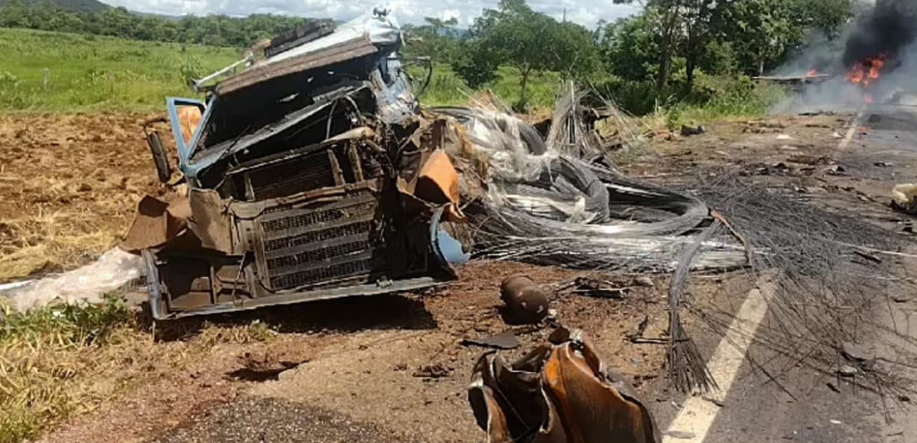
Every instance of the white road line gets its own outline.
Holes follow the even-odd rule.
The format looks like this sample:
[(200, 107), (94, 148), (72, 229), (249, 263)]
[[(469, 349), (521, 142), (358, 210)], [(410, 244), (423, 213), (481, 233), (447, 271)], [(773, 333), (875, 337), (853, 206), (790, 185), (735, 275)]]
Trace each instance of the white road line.
[(835, 154), (846, 149), (853, 137), (858, 128), (858, 123), (863, 114), (863, 107), (860, 107), (851, 123), (845, 136), (839, 144)]
[[(771, 281), (761, 281), (756, 289), (750, 291), (708, 363), (708, 367), (721, 389), (715, 396), (717, 400), (723, 400), (734, 382), (756, 333), (767, 313), (768, 299), (773, 295), (775, 288)], [(720, 408), (710, 400), (697, 396), (689, 397), (669, 427), (668, 432), (679, 437), (663, 436), (663, 443), (700, 443), (704, 441)]]

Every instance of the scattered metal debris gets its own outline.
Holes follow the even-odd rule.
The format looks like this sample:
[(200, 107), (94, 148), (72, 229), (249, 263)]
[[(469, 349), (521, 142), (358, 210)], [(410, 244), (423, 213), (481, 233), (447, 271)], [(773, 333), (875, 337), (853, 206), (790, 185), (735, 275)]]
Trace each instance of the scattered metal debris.
[(504, 317), (511, 323), (538, 323), (546, 317), (549, 309), (547, 296), (542, 288), (535, 283), (531, 278), (521, 275), (516, 275), (504, 279), (501, 285), (501, 299), (504, 303)]
[(571, 292), (574, 294), (585, 295), (592, 297), (620, 300), (624, 299), (627, 292), (633, 288), (622, 285), (615, 282), (586, 277), (578, 277), (575, 281)]
[(841, 354), (847, 359), (853, 362), (860, 363), (864, 363), (871, 362), (876, 360), (876, 356), (862, 347), (853, 343), (845, 342), (841, 346)]
[[(768, 306), (773, 323), (757, 332), (756, 342), (826, 373), (835, 373), (838, 366), (836, 356), (844, 351), (840, 343), (847, 343), (846, 352), (862, 361), (870, 361), (876, 357), (862, 350), (854, 351), (850, 344), (863, 338), (859, 332), (864, 324), (871, 324), (868, 313), (880, 303), (886, 303), (889, 294), (909, 294), (915, 290), (914, 282), (899, 278), (888, 262), (890, 257), (909, 247), (910, 239), (878, 226), (857, 215), (838, 210), (828, 210), (806, 203), (787, 190), (767, 187), (744, 180), (734, 171), (700, 171), (697, 182), (690, 185), (702, 199), (728, 217), (735, 229), (744, 235), (753, 254), (750, 260), (756, 276), (771, 272), (774, 288)], [(883, 392), (897, 394), (896, 390), (904, 389), (894, 371), (857, 363), (857, 369), (870, 371), (871, 382), (878, 384)], [(708, 312), (697, 310), (699, 317), (715, 330), (721, 331), (724, 325)], [(869, 259), (849, 260), (855, 250), (880, 259), (881, 263)]]
[(230, 378), (235, 379), (249, 381), (258, 381), (277, 380), (280, 374), (286, 371), (297, 367), (306, 362), (304, 360), (294, 361), (282, 358), (285, 356), (277, 356), (270, 353), (254, 353), (247, 352), (237, 357), (237, 361), (243, 366), (239, 369), (227, 374)]
[(508, 365), (497, 353), (484, 354), (477, 362), (468, 391), (469, 401), (479, 427), (487, 433), (489, 442), (585, 442), (614, 441), (624, 443), (638, 443), (661, 442), (661, 435), (651, 414), (634, 392), (633, 388), (620, 376), (609, 371), (588, 339), (579, 331), (560, 328), (543, 344), (518, 361)]
[(464, 339), (462, 343), (466, 345), (471, 345), (504, 350), (516, 349), (520, 344), (517, 337), (512, 330), (508, 330), (500, 334), (494, 336), (472, 339)]

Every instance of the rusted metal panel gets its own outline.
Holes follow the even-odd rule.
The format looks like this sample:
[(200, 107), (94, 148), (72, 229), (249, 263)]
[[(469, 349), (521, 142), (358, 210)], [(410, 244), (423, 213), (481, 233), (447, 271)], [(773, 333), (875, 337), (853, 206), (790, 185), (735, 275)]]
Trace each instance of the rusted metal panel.
[(312, 301), (327, 300), (349, 297), (362, 296), (371, 296), (396, 292), (422, 289), (440, 285), (444, 283), (431, 277), (419, 277), (407, 279), (397, 280), (385, 285), (372, 283), (335, 288), (284, 293), (249, 299), (243, 299), (235, 301), (222, 300), (212, 305), (204, 306), (187, 311), (181, 311), (165, 312), (160, 309), (154, 312), (154, 318), (159, 320), (183, 318), (202, 315), (209, 315), (250, 310), (268, 306), (286, 305)]
[(292, 207), (301, 208), (326, 202), (334, 202), (349, 194), (368, 190), (374, 192), (382, 188), (377, 180), (365, 180), (367, 181), (337, 187), (325, 188), (303, 192), (297, 194), (254, 202), (231, 202), (230, 210), (236, 218), (252, 220), (264, 213), (268, 213), (278, 206), (287, 205)]
[(246, 187), (249, 193), (248, 198), (252, 200), (264, 200), (316, 189), (326, 187), (331, 187), (342, 184), (336, 178), (334, 165), (328, 152), (317, 152), (313, 154), (288, 159), (285, 161), (250, 170), (245, 173)]
[(326, 36), (330, 34), (336, 29), (333, 21), (315, 21), (279, 35), (271, 40), (269, 46), (264, 49), (264, 56), (270, 57), (293, 48)]
[(353, 169), (353, 173), (356, 181), (359, 182), (364, 180), (364, 176), (363, 172), (362, 163), (356, 146), (350, 145), (347, 149), (347, 154), (350, 160)]
[(329, 149), (327, 152), (327, 154), (335, 186), (339, 186), (345, 184), (344, 175), (340, 163), (335, 155), (333, 150)]
[(254, 67), (228, 79), (218, 85), (216, 89), (218, 95), (224, 96), (264, 81), (332, 65), (379, 52), (367, 35), (331, 47), (278, 62)]
[(231, 228), (232, 220), (220, 196), (215, 190), (192, 189), (189, 194), (191, 210), (191, 217), (189, 221), (189, 227), (201, 241), (201, 247), (214, 250), (230, 255), (233, 251), (232, 234)]

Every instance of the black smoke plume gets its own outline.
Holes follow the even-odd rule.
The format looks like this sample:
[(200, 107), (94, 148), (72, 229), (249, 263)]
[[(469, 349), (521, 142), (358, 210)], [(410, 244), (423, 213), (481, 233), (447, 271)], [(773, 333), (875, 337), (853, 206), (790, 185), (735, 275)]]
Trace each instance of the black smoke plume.
[(895, 64), (901, 64), (902, 51), (917, 39), (917, 0), (876, 0), (876, 5), (872, 11), (859, 17), (856, 23), (854, 31), (847, 40), (843, 60), (844, 65), (848, 68), (867, 59), (885, 55), (884, 56)]

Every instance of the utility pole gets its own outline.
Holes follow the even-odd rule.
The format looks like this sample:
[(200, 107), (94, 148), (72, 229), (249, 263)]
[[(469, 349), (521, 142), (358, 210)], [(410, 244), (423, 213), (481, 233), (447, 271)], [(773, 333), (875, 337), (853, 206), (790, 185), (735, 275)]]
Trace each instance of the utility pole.
[(566, 7), (564, 7), (563, 10), (563, 14), (562, 23), (565, 23), (566, 21)]

